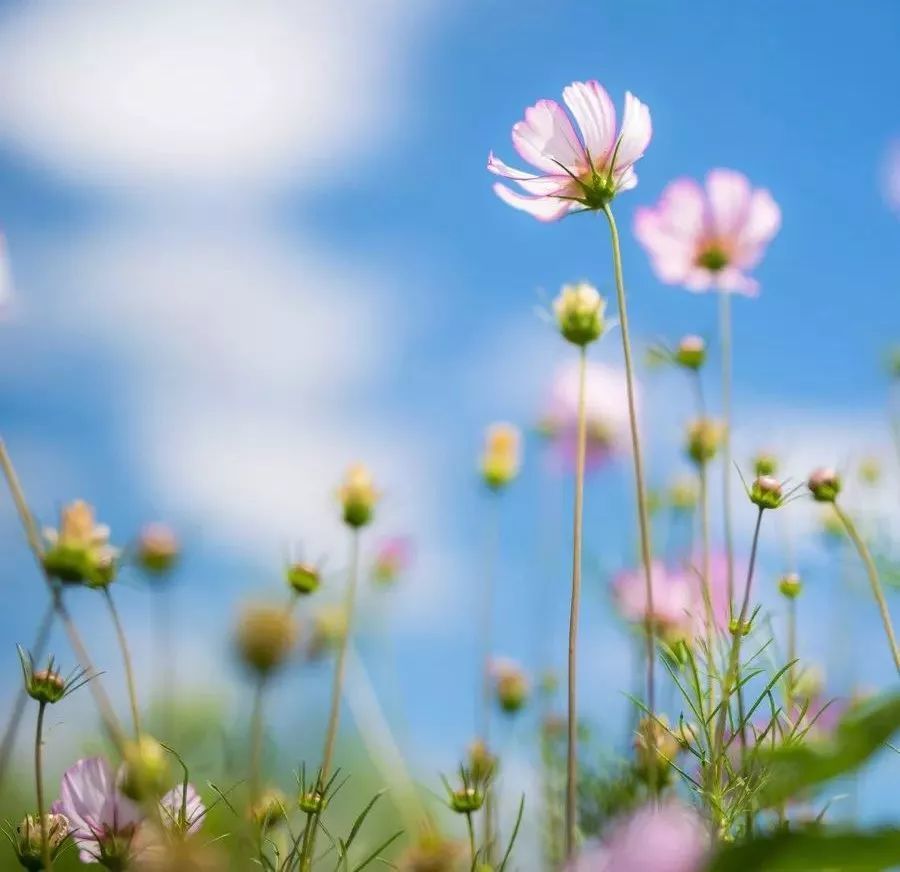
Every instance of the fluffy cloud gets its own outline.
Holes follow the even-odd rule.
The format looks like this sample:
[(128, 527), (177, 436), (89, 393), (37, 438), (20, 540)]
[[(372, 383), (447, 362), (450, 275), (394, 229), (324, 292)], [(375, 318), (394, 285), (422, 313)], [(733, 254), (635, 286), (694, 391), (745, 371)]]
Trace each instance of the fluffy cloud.
[(69, 179), (156, 194), (160, 188), (235, 186), (253, 188), (309, 180), (346, 160), (359, 158), (392, 134), (405, 106), (397, 93), (408, 44), (431, 5), (425, 0), (341, 0), (315, 4), (276, 0), (197, 0), (188, 4), (174, 0), (124, 5), (104, 0), (66, 4), (17, 4), (0, 22), (0, 137)]

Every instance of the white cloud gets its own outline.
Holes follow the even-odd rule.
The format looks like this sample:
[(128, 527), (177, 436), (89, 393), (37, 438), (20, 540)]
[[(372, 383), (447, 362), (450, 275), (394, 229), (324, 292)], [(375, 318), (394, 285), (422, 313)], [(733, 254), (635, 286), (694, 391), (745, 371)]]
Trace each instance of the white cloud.
[(69, 4), (23, 4), (6, 11), (0, 25), (0, 136), (70, 179), (149, 191), (161, 188), (274, 185), (299, 178), (307, 182), (341, 162), (361, 157), (394, 132), (404, 102), (397, 97), (409, 44), (430, 4), (425, 0), (335, 0), (325, 3), (299, 3), (288, 0), (203, 0), (121, 4), (105, 0), (86, 0)]

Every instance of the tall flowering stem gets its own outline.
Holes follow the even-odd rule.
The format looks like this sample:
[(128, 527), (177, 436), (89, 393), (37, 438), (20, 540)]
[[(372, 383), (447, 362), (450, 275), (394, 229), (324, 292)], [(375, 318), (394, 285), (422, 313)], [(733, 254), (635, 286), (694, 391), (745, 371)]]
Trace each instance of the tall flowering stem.
[(832, 501), (832, 505), (847, 534), (853, 543), (865, 567), (872, 590), (877, 603), (896, 669), (900, 674), (900, 651), (894, 631), (890, 614), (880, 581), (878, 571), (870, 552), (852, 520), (836, 501)]
[(340, 642), (333, 680), (329, 718), (323, 754), (322, 771), (322, 778), (327, 779), (331, 769), (334, 749), (339, 723), (348, 645), (352, 630), (359, 571), (359, 528), (352, 528), (350, 540), (350, 568), (344, 606), (346, 618), (346, 626)]
[(574, 852), (577, 822), (577, 701), (576, 697), (577, 657), (577, 641), (580, 603), (582, 564), (583, 508), (586, 443), (585, 385), (587, 355), (586, 346), (582, 344), (579, 354), (579, 380), (576, 455), (576, 470), (574, 492), (572, 581), (568, 649), (567, 769), (566, 816), (566, 856), (571, 857)]
[(729, 607), (729, 617), (733, 616), (734, 602), (734, 552), (731, 507), (732, 445), (732, 338), (731, 313), (731, 295), (724, 291), (720, 296), (720, 344), (722, 375), (722, 398), (724, 427), (723, 450), (723, 534), (726, 558), (727, 595)]
[[(43, 561), (43, 547), (40, 535), (4, 441), (0, 438), (0, 464), (26, 535), (28, 543), (46, 582), (54, 611), (64, 628), (81, 667), (87, 675), (98, 676), (80, 634), (64, 602), (60, 588), (47, 573)], [(103, 722), (111, 740), (119, 752), (123, 749), (124, 743), (122, 731), (99, 677), (95, 677), (89, 684)]]
[(134, 731), (136, 738), (140, 738), (141, 726), (138, 700), (132, 660), (124, 628), (110, 591), (108, 587), (104, 587), (102, 591), (112, 620), (114, 625), (125, 671), (127, 687)]
[(36, 727), (34, 756), (37, 810), (40, 822), (41, 838), (41, 847), (44, 870), (52, 870), (52, 860), (49, 840), (43, 788), (42, 744), (43, 738), (43, 723), (47, 703), (41, 699), (39, 703)]
[(264, 699), (266, 683), (266, 675), (260, 675), (256, 681), (254, 691), (250, 730), (250, 771), (249, 784), (250, 806), (252, 809), (260, 798), (262, 779), (262, 764)]
[[(18, 692), (0, 743), (0, 785), (2, 785), (16, 739), (19, 727), (27, 705), (28, 695), (25, 688), (21, 687)], [(55, 610), (52, 602), (47, 605), (36, 635), (34, 643), (29, 649), (35, 660), (40, 660), (43, 656), (47, 647), (55, 615)]]
[(636, 411), (632, 355), (618, 229), (610, 206), (607, 202), (603, 208), (610, 228), (619, 315), (625, 364), (628, 405), (631, 432), (642, 561), (644, 566), (647, 602), (647, 620), (645, 625), (647, 670), (646, 679), (647, 705), (651, 718), (655, 710), (655, 643), (652, 616), (654, 612), (652, 582), (652, 552), (641, 446)]

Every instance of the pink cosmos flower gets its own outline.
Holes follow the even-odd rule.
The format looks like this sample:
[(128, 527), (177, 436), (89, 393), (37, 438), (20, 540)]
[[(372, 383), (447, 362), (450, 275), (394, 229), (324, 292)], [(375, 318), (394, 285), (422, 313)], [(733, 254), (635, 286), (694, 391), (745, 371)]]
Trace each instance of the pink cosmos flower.
[(635, 234), (649, 254), (655, 272), (663, 283), (681, 285), (691, 291), (700, 292), (712, 289), (755, 296), (759, 284), (747, 274), (760, 262), (768, 244), (779, 230), (781, 221), (780, 209), (766, 189), (752, 189), (747, 178), (739, 172), (717, 168), (707, 175), (705, 188), (692, 179), (677, 179), (667, 186), (656, 206), (637, 209), (635, 220)]
[(95, 757), (80, 760), (67, 770), (63, 777), (59, 799), (51, 805), (53, 813), (65, 815), (69, 822), (71, 836), (79, 850), (79, 858), (84, 863), (95, 863), (113, 855), (124, 860), (131, 851), (131, 844), (143, 816), (138, 806), (121, 793), (116, 782), (116, 776), (103, 758)]
[(634, 188), (638, 182), (633, 166), (644, 154), (652, 135), (649, 109), (628, 91), (625, 96), (625, 107), (621, 127), (617, 127), (616, 110), (607, 92), (597, 81), (571, 83), (563, 92), (563, 99), (577, 125), (577, 131), (565, 110), (555, 100), (542, 100), (525, 110), (525, 119), (514, 125), (512, 132), (513, 145), (520, 156), (539, 172), (535, 173), (511, 168), (490, 153), (487, 166), (490, 172), (516, 183), (525, 193), (519, 193), (500, 183), (493, 185), (497, 195), (510, 206), (527, 212), (542, 221), (554, 221), (573, 211), (602, 209), (617, 193)]
[[(614, 456), (628, 450), (628, 438), (630, 433), (625, 376), (618, 368), (592, 362), (587, 365), (585, 385), (585, 398), (587, 426), (586, 468), (590, 471), (600, 467)], [(567, 469), (574, 468), (577, 442), (579, 367), (576, 361), (560, 369), (554, 379), (540, 419), (539, 428), (552, 440), (560, 463)]]
[(673, 872), (701, 872), (705, 867), (710, 848), (709, 834), (704, 822), (692, 808), (676, 800), (666, 800), (659, 804), (652, 803), (613, 824), (599, 844), (587, 846), (568, 867), (567, 872)]
[(191, 783), (185, 785), (181, 783), (170, 790), (160, 799), (160, 805), (162, 812), (162, 821), (168, 827), (175, 828), (186, 834), (193, 834), (198, 831), (206, 814), (206, 808), (199, 794)]
[(410, 540), (405, 537), (396, 536), (382, 541), (379, 546), (375, 556), (373, 568), (373, 578), (380, 583), (388, 584), (394, 581), (404, 572), (408, 569), (412, 558), (412, 546)]

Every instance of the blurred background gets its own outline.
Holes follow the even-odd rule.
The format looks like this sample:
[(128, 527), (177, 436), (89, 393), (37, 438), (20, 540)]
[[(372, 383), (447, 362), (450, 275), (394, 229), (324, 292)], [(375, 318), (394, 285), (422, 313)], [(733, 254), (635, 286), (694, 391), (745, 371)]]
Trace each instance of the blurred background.
[[(890, 181), (898, 118), (900, 6), (871, 0), (854, 10), (810, 0), (743, 4), (646, 2), (445, 2), (414, 0), (160, 3), (0, 3), (0, 222), (10, 266), (0, 327), (0, 424), (36, 515), (51, 524), (64, 501), (85, 497), (123, 545), (149, 520), (166, 520), (179, 532), (186, 553), (171, 587), (177, 696), (191, 700), (219, 730), (244, 724), (249, 702), (228, 642), (236, 610), (247, 598), (282, 595), (284, 562), (292, 554), (325, 561), (326, 583), (314, 606), (341, 596), (347, 545), (333, 493), (347, 464), (359, 460), (370, 466), (385, 496), (364, 544), (366, 566), (384, 536), (409, 537), (414, 561), (390, 591), (364, 584), (359, 645), (368, 672), (415, 777), (434, 788), (474, 735), (480, 647), (476, 635), (489, 505), (475, 469), (484, 426), (508, 419), (528, 431), (523, 474), (502, 500), (494, 647), (532, 673), (565, 666), (570, 488), (534, 429), (554, 374), (572, 353), (539, 315), (564, 282), (587, 278), (610, 295), (613, 273), (604, 225), (591, 215), (544, 226), (498, 202), (484, 165), (490, 148), (511, 159), (510, 127), (537, 98), (555, 98), (571, 80), (598, 78), (620, 104), (626, 88), (650, 105), (655, 133), (635, 190), (617, 200), (634, 331), (641, 346), (698, 332), (713, 343), (710, 398), (718, 403), (715, 298), (660, 286), (629, 230), (635, 207), (654, 202), (669, 179), (732, 166), (771, 191), (783, 210), (783, 227), (759, 271), (761, 298), (735, 301), (735, 458), (746, 469), (760, 448), (779, 455), (784, 473), (802, 479), (813, 465), (834, 464), (853, 480), (861, 460), (875, 458), (883, 470), (878, 487), (849, 489), (848, 504), (863, 513), (890, 560), (900, 487), (888, 421), (887, 351), (900, 332), (898, 219)], [(758, 586), (778, 628), (777, 575), (797, 567), (809, 582), (800, 613), (800, 652), (824, 667), (830, 694), (888, 682), (892, 669), (862, 577), (822, 538), (819, 512), (803, 500), (765, 529)], [(635, 639), (613, 614), (610, 576), (636, 559), (628, 457), (599, 469), (588, 484), (581, 701), (601, 743), (622, 748), (628, 739)], [(46, 601), (8, 497), (0, 499), (3, 601), (0, 617), (0, 695), (4, 717), (19, 683), (14, 643), (29, 644)], [(663, 489), (686, 467), (680, 444), (693, 401), (682, 376), (643, 371), (642, 408), (653, 487)], [(292, 670), (280, 681), (269, 727), (293, 762), (319, 753), (331, 672), (325, 663)], [(145, 700), (164, 679), (154, 643), (154, 591), (127, 574), (117, 583)], [(89, 695), (82, 693), (61, 706), (48, 734), (51, 780), (97, 732)], [(540, 713), (534, 708), (497, 728), (507, 759), (505, 789), (536, 791), (535, 736)], [(125, 699), (112, 630), (89, 591), (75, 591), (71, 605), (124, 712)], [(894, 755), (866, 774), (854, 809), (868, 820), (897, 815), (887, 795), (900, 771)], [(742, 497), (735, 505), (738, 548), (749, 547), (753, 509)], [(595, 359), (619, 366), (620, 345), (615, 333), (592, 349)], [(51, 645), (65, 664), (72, 659), (61, 635)], [(343, 739), (355, 744), (353, 717), (345, 717)]]

